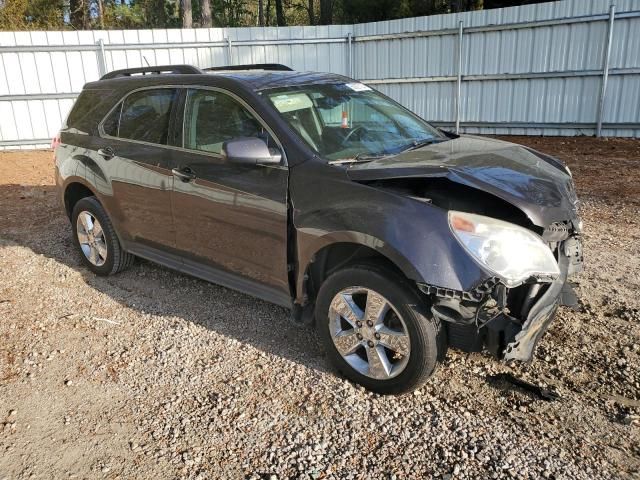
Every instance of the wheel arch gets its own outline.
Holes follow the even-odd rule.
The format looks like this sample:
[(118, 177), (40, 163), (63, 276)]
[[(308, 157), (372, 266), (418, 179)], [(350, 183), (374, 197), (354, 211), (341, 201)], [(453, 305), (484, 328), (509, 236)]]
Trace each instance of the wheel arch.
[(383, 265), (411, 280), (418, 281), (420, 277), (417, 271), (409, 261), (401, 254), (384, 242), (368, 235), (355, 232), (340, 232), (324, 236), (314, 242), (313, 246), (301, 249), (301, 260), (296, 285), (296, 303), (303, 305), (314, 301), (321, 284), (330, 274), (346, 266), (360, 261), (375, 262)]
[(70, 219), (71, 218), (74, 206), (83, 198), (93, 196), (98, 197), (94, 189), (79, 177), (69, 178), (63, 190), (63, 199), (65, 211)]

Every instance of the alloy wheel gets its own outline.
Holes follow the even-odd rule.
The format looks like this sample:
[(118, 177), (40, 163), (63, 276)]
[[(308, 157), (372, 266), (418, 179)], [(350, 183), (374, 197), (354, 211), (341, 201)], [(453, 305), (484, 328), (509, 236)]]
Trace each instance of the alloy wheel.
[(402, 317), (389, 301), (377, 292), (363, 287), (350, 287), (337, 293), (332, 300), (329, 311), (330, 333), (335, 347), (344, 360), (358, 373), (377, 380), (385, 380), (395, 377), (403, 371), (407, 364), (411, 348), (408, 330)]
[(100, 223), (94, 215), (87, 211), (81, 211), (77, 218), (76, 230), (79, 243), (81, 249), (86, 258), (95, 266), (102, 266), (106, 261), (108, 251), (104, 232)]

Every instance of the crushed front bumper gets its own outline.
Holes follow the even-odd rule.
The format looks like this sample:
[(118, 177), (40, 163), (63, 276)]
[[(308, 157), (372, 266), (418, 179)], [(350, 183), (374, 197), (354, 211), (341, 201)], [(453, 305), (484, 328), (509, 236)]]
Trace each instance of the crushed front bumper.
[[(536, 346), (553, 320), (560, 305), (573, 306), (577, 305), (577, 298), (567, 280), (568, 276), (582, 269), (582, 251), (577, 252), (575, 244), (571, 243), (567, 249), (564, 244), (559, 250), (558, 259), (561, 274), (550, 283), (538, 284), (541, 293), (536, 295), (522, 312), (511, 312), (504, 304), (487, 308), (487, 303), (470, 295), (452, 298), (451, 293), (445, 296), (440, 292), (433, 289), (427, 291), (433, 295), (431, 311), (434, 315), (446, 324), (449, 335), (450, 346), (467, 351), (479, 351), (484, 348), (498, 358), (505, 360), (530, 361), (533, 357)], [(493, 285), (490, 295), (497, 297), (498, 285)], [(522, 313), (519, 317), (511, 316)]]

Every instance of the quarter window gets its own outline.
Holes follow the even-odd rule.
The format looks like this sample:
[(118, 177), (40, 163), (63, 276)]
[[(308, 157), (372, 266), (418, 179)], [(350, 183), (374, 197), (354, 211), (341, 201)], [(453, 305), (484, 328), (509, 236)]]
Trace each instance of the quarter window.
[(177, 89), (166, 89), (144, 90), (129, 95), (105, 120), (103, 124), (103, 129), (106, 134), (120, 138), (134, 140), (163, 145), (167, 143), (171, 108), (176, 98)]
[(268, 135), (258, 120), (240, 103), (230, 96), (223, 93), (209, 90), (190, 89), (187, 96), (184, 125), (184, 148), (219, 154), (221, 153), (223, 143), (234, 138), (245, 137), (257, 137), (262, 138), (269, 144)]

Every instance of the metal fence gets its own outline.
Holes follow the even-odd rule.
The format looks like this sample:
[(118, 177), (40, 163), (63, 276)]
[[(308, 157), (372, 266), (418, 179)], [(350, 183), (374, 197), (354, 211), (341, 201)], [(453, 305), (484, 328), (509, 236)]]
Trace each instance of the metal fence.
[(44, 32), (0, 32), (0, 148), (45, 148), (62, 123), (82, 85), (113, 69), (184, 62), (203, 67), (216, 65), (254, 63), (284, 63), (298, 70), (329, 71), (354, 77), (377, 88), (435, 124), (469, 133), (544, 135), (603, 135), (640, 137), (640, 0), (618, 0), (615, 7), (607, 0), (567, 0), (534, 5), (355, 25), (216, 29)]

